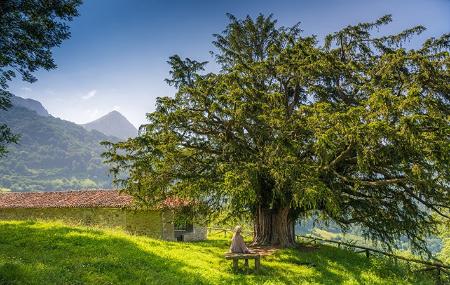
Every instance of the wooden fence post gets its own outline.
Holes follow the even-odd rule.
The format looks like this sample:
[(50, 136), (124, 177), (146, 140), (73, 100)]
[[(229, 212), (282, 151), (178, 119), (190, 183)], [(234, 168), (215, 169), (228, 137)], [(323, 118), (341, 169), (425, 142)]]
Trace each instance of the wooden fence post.
[(436, 270), (436, 284), (440, 285), (444, 283), (441, 276), (441, 271), (450, 275), (450, 265), (439, 263), (441, 262), (432, 262), (426, 261), (400, 256), (390, 253), (384, 252), (380, 250), (363, 246), (354, 245), (350, 242), (330, 240), (310, 236), (302, 235), (296, 235), (296, 239), (300, 241), (301, 240), (309, 241), (310, 244), (315, 244), (316, 246), (317, 242), (324, 243), (330, 243), (335, 244), (339, 248), (343, 247), (344, 249), (351, 250), (359, 249), (358, 253), (365, 253), (366, 257), (370, 259), (370, 255), (374, 255), (376, 256), (383, 255), (389, 257), (391, 262), (393, 261), (395, 265), (398, 265), (400, 261), (405, 262), (406, 267), (409, 272), (413, 272), (413, 268), (411, 263), (415, 264), (419, 264), (431, 266), (425, 271)]
[(233, 271), (237, 272), (238, 268), (238, 259), (233, 259)]
[(442, 284), (441, 279), (441, 271), (439, 266), (437, 266), (436, 269), (436, 285), (440, 285)]
[(255, 259), (255, 271), (258, 272), (259, 272), (260, 268), (260, 256), (258, 255)]

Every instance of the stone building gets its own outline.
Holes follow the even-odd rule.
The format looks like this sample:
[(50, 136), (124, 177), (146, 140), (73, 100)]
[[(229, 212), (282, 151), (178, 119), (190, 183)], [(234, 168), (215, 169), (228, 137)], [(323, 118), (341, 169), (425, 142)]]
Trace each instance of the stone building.
[(23, 220), (38, 219), (61, 220), (69, 223), (101, 227), (120, 228), (130, 233), (145, 235), (166, 240), (193, 241), (206, 239), (207, 231), (205, 227), (190, 224), (183, 228), (174, 228), (174, 209), (180, 204), (176, 201), (168, 201), (157, 209), (148, 210), (136, 208), (132, 196), (122, 193), (117, 190), (84, 190), (82, 191), (50, 192), (32, 192), (24, 193), (20, 192), (0, 193), (0, 220)]

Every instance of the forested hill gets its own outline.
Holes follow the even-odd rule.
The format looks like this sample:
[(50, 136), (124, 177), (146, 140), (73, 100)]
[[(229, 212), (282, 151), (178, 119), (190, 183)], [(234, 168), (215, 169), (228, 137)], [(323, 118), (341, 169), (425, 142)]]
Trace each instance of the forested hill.
[(49, 116), (40, 116), (35, 112), (22, 107), (13, 107), (7, 111), (0, 111), (0, 122), (5, 123), (11, 128), (14, 133), (20, 134), (19, 145), (9, 144), (7, 157), (0, 158), (0, 188), (5, 188), (14, 191), (45, 191), (88, 188), (102, 188), (111, 186), (111, 179), (108, 175), (107, 168), (102, 162), (100, 155), (105, 148), (98, 143), (105, 140), (118, 141), (115, 137), (107, 136), (97, 131), (89, 131), (74, 123)]

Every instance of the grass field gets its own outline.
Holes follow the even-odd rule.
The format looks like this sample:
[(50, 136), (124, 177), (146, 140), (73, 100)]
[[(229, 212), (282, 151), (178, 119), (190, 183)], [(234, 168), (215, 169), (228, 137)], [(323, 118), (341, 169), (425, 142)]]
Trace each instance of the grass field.
[(248, 274), (243, 271), (236, 274), (232, 273), (231, 262), (224, 259), (223, 255), (229, 244), (229, 238), (217, 235), (204, 242), (187, 243), (167, 242), (140, 236), (132, 236), (117, 230), (104, 230), (67, 225), (57, 222), (0, 221), (0, 284), (187, 284), (434, 284), (430, 274), (414, 275), (404, 267), (395, 265), (388, 260), (375, 258), (367, 259), (361, 255), (332, 247), (322, 246), (316, 249), (303, 247), (303, 249), (281, 250), (262, 259), (262, 271), (258, 274)]

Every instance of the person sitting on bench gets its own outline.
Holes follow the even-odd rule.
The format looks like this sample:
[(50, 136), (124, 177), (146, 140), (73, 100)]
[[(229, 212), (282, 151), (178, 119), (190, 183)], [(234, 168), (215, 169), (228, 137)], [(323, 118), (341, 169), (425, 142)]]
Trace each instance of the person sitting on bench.
[(238, 226), (235, 228), (235, 232), (233, 236), (231, 241), (230, 252), (233, 253), (252, 253), (247, 247), (241, 234), (242, 230), (243, 229), (239, 226)]

